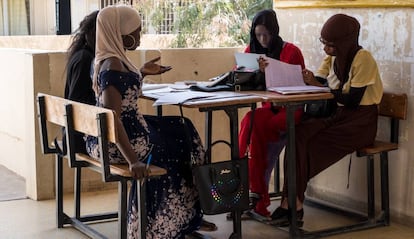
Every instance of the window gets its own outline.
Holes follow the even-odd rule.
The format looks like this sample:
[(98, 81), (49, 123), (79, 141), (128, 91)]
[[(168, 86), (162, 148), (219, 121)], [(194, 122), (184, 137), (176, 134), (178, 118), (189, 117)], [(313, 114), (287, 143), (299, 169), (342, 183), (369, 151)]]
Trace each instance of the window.
[(0, 35), (30, 35), (30, 29), (29, 4), (29, 0), (0, 0), (1, 5), (0, 6)]

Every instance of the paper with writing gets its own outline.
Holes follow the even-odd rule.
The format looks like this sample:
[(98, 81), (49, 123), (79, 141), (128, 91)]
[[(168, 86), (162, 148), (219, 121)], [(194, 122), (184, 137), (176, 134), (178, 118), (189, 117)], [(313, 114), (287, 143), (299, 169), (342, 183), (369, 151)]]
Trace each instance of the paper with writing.
[(278, 60), (271, 58), (267, 57), (266, 59), (269, 64), (265, 69), (266, 87), (269, 88), (273, 87), (290, 86), (304, 86), (305, 84), (303, 80), (301, 66), (299, 65), (288, 64)]
[(289, 64), (267, 57), (267, 60), (269, 64), (265, 69), (265, 78), (267, 90), (277, 92), (283, 94), (296, 94), (305, 93), (326, 92), (330, 92), (330, 89), (327, 87), (323, 87), (307, 85), (303, 82), (302, 70), (300, 65), (295, 65)]

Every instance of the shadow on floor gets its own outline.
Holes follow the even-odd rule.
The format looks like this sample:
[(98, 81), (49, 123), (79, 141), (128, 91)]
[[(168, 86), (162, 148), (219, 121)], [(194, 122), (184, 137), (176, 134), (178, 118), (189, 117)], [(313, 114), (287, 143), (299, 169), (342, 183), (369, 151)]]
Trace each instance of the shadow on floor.
[(0, 185), (0, 201), (7, 201), (14, 200), (23, 199), (27, 198), (26, 193), (25, 179), (22, 177), (11, 171), (2, 165), (0, 165), (0, 182), (2, 182)]

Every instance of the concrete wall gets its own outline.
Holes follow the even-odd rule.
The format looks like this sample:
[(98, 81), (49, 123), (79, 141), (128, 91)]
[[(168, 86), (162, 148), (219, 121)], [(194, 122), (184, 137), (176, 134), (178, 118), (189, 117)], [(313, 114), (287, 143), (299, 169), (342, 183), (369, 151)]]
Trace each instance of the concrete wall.
[[(408, 224), (414, 223), (414, 163), (412, 159), (414, 155), (413, 123), (414, 119), (413, 102), (414, 96), (413, 83), (414, 41), (413, 28), (414, 20), (412, 8), (322, 8), (315, 6), (310, 8), (276, 8), (280, 26), (280, 33), (284, 40), (292, 42), (301, 48), (304, 55), (306, 67), (311, 70), (316, 70), (324, 56), (323, 47), (319, 40), (320, 30), (326, 19), (337, 13), (343, 13), (351, 15), (357, 18), (361, 24), (360, 44), (366, 49), (370, 50), (377, 61), (382, 78), (385, 90), (400, 93), (405, 92), (408, 96), (408, 120), (401, 122), (399, 139), (400, 149), (389, 153), (390, 185), (390, 202), (392, 219)], [(365, 209), (366, 191), (366, 161), (353, 155), (348, 156), (310, 181), (307, 191), (309, 196), (327, 200), (354, 209), (361, 210)], [(388, 125), (382, 118), (380, 121), (378, 137), (383, 138), (387, 137)], [(379, 178), (379, 167), (376, 161), (376, 192), (380, 191)], [(349, 158), (352, 157), (349, 188), (347, 188)], [(380, 198), (377, 194), (377, 205), (380, 205)], [(307, 1), (299, 1), (306, 5)]]

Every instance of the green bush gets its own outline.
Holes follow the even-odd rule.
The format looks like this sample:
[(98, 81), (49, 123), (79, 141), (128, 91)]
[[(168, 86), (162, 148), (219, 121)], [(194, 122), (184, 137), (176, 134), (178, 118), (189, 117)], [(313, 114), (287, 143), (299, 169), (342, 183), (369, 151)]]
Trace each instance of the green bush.
[(273, 0), (261, 0), (257, 1), (251, 0), (180, 0), (141, 0), (136, 3), (137, 8), (141, 13), (145, 22), (143, 29), (143, 33), (149, 32), (150, 28), (158, 34), (162, 34), (166, 33), (175, 35), (174, 39), (170, 47), (174, 48), (195, 47), (227, 47), (242, 46), (246, 45), (249, 39), (249, 32), (252, 18), (257, 11), (268, 8), (272, 8)]

